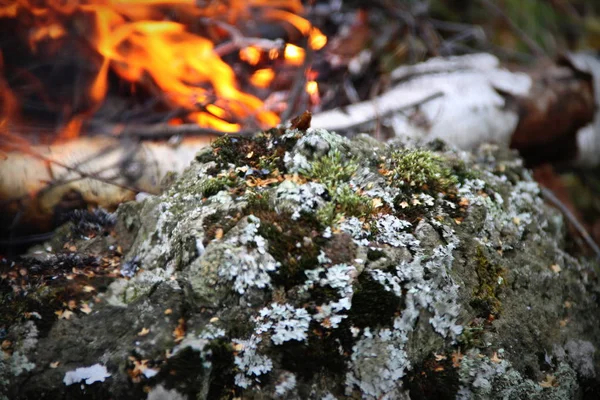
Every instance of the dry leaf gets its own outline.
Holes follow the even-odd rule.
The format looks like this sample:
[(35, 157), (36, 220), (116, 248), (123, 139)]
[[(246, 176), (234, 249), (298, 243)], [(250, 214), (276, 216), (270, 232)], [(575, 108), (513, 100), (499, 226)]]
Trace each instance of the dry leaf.
[(553, 264), (555, 265), (551, 265), (550, 268), (553, 272), (557, 273), (557, 274), (561, 272), (561, 267), (557, 264)]
[(136, 334), (139, 336), (146, 336), (150, 331), (150, 329), (144, 327), (141, 331)]
[(491, 358), (490, 357), (490, 361), (494, 362), (495, 363), (499, 363), (503, 360), (499, 358), (497, 352), (494, 352)]
[(53, 362), (49, 364), (50, 368), (54, 369), (58, 367), (60, 363), (59, 361), (54, 361), (56, 362)]
[(180, 318), (178, 322), (178, 326), (174, 329), (173, 333), (174, 339), (175, 337), (175, 342), (179, 342), (183, 340), (185, 336), (186, 329), (185, 324), (185, 319), (181, 318)]
[(460, 367), (463, 356), (459, 349), (457, 351), (452, 352), (452, 363), (454, 368), (458, 368)]
[(539, 383), (541, 387), (547, 388), (554, 387), (558, 386), (558, 382), (556, 381), (556, 377), (552, 375), (547, 374), (545, 378), (542, 382)]
[(379, 198), (373, 198), (372, 200), (372, 204), (373, 208), (378, 208), (382, 206), (383, 204), (382, 200)]
[(66, 310), (59, 310), (54, 313), (57, 315), (58, 315), (59, 319), (64, 319), (69, 320), (73, 314), (73, 312), (65, 309)]

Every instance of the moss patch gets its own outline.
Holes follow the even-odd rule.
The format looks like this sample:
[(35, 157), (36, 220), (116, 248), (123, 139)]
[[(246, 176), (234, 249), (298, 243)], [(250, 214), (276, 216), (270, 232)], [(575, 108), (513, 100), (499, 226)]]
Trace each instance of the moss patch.
[(349, 312), (349, 316), (352, 323), (358, 327), (371, 327), (387, 326), (391, 324), (395, 316), (399, 315), (403, 306), (403, 301), (393, 293), (386, 290), (380, 283), (376, 281), (367, 273), (363, 273), (359, 278), (354, 288), (354, 294), (352, 300), (352, 307)]
[(478, 284), (475, 289), (470, 304), (477, 312), (477, 316), (482, 318), (497, 317), (501, 313), (502, 307), (502, 303), (498, 297), (500, 295), (504, 281), (505, 271), (497, 265), (490, 262), (486, 256), (482, 246), (478, 246), (476, 251), (475, 260), (475, 270), (478, 280)]
[(391, 186), (398, 185), (435, 192), (443, 192), (456, 185), (458, 182), (457, 178), (453, 175), (452, 170), (446, 166), (443, 158), (429, 151), (420, 149), (402, 150), (394, 150), (391, 155), (381, 167)]
[(273, 210), (253, 210), (253, 215), (260, 219), (261, 223), (257, 233), (268, 240), (268, 251), (281, 265), (277, 273), (272, 275), (273, 282), (288, 289), (305, 281), (306, 277), (304, 271), (318, 266), (318, 256), (326, 240), (319, 234), (320, 228), (318, 221), (311, 215), (303, 215), (297, 220), (293, 220), (289, 214), (279, 214)]
[[(310, 380), (314, 375), (322, 372), (326, 372), (333, 375), (341, 376), (345, 370), (346, 357), (339, 352), (340, 346), (346, 351), (350, 351), (352, 346), (351, 337), (348, 324), (342, 323), (342, 327), (335, 332), (329, 331), (314, 323), (310, 326), (310, 333), (307, 342), (290, 341), (285, 343), (281, 346), (282, 368), (298, 374), (300, 378)], [(343, 331), (349, 333), (343, 338), (336, 334)]]
[(411, 400), (426, 400), (431, 399), (448, 400), (455, 399), (459, 388), (459, 375), (457, 370), (453, 365), (451, 355), (436, 355), (432, 354), (421, 363), (414, 366), (412, 370), (405, 379), (407, 389), (409, 390)]

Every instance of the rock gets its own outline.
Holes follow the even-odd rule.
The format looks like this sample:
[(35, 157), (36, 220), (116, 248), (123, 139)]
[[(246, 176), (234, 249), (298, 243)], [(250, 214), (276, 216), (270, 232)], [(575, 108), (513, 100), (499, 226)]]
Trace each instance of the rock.
[[(542, 203), (537, 185), (514, 155), (488, 147), (473, 154), (446, 149), (415, 148), (402, 143), (376, 144), (361, 135), (352, 141), (319, 129), (300, 130), (272, 130), (252, 139), (230, 136), (221, 138), (161, 195), (124, 205), (117, 211), (113, 240), (99, 235), (84, 245), (72, 244), (100, 260), (99, 267), (114, 272), (103, 277), (89, 313), (77, 307), (53, 314), (65, 289), (39, 284), (2, 306), (15, 315), (4, 319), (4, 358), (0, 366), (0, 392), (8, 399), (104, 398), (153, 399), (277, 398), (452, 399), (585, 399), (598, 393), (599, 344), (600, 336), (597, 264), (565, 252), (565, 232), (560, 215)], [(65, 259), (53, 254), (28, 260), (24, 267)], [(102, 372), (77, 384), (65, 385), (81, 372)], [(98, 272), (85, 282), (94, 286), (102, 275)], [(116, 254), (112, 242), (122, 246)]]

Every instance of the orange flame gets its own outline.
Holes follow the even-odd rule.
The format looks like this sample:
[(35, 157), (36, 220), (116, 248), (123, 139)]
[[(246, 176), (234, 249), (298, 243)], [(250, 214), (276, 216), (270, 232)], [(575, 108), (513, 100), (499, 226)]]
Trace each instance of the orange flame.
[[(304, 11), (300, 0), (220, 0), (202, 2), (191, 0), (17, 0), (0, 6), (0, 18), (17, 19), (27, 27), (29, 48), (33, 54), (42, 46), (74, 35), (81, 40), (83, 38), (100, 57), (95, 63), (95, 76), (87, 88), (87, 110), (75, 112), (65, 124), (61, 134), (62, 138), (70, 138), (78, 134), (87, 119), (100, 108), (109, 91), (109, 76), (113, 74), (135, 86), (149, 88), (151, 92), (160, 91), (162, 101), (172, 110), (186, 111), (183, 121), (228, 132), (239, 131), (245, 122), (254, 121), (262, 127), (270, 127), (279, 123), (279, 115), (265, 108), (262, 100), (253, 95), (240, 90), (238, 80), (233, 70), (214, 49), (216, 45), (227, 41), (236, 42), (231, 33), (215, 22), (234, 26), (241, 21), (250, 20), (259, 13), (264, 20), (277, 22), (305, 36), (310, 47), (316, 51), (326, 44), (327, 38), (300, 15)], [(279, 58), (279, 50), (242, 44), (238, 50), (239, 58), (252, 66), (257, 66), (265, 54), (265, 60)], [(18, 113), (18, 96), (11, 92), (6, 81), (0, 75), (0, 104), (3, 108), (3, 118), (15, 123)], [(301, 65), (305, 59), (304, 49), (287, 42), (283, 48), (283, 57), (288, 65)], [(275, 75), (273, 68), (260, 68), (250, 75), (249, 82), (256, 87), (268, 87)], [(3, 75), (2, 56), (0, 51), (0, 74)], [(182, 119), (174, 118), (170, 123), (181, 123)], [(198, 24), (202, 24), (202, 29), (194, 29)]]

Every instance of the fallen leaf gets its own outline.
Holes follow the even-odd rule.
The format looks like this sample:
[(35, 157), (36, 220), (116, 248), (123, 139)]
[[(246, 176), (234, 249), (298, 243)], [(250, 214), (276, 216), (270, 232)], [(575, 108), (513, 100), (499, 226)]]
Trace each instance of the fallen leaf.
[(186, 329), (185, 324), (185, 320), (184, 318), (180, 318), (178, 322), (178, 326), (174, 329), (173, 333), (174, 339), (175, 337), (175, 342), (179, 342), (183, 340), (185, 336)]
[(146, 336), (150, 331), (150, 329), (144, 327), (141, 331), (136, 334), (139, 336)]
[(503, 360), (499, 358), (497, 352), (494, 352), (491, 358), (490, 357), (490, 361), (494, 362), (495, 363), (499, 363)]
[(58, 367), (60, 363), (59, 361), (54, 361), (56, 362), (53, 362), (49, 364), (50, 368), (54, 369)]
[(554, 264), (550, 266), (550, 268), (553, 272), (558, 274), (559, 273), (561, 272), (561, 268), (558, 264)]
[(460, 350), (459, 350), (452, 352), (452, 363), (454, 368), (458, 368), (460, 367), (463, 356)]
[(572, 307), (573, 303), (569, 301), (565, 301), (564, 303), (564, 307), (568, 309)]
[(57, 315), (58, 315), (59, 319), (64, 319), (69, 320), (73, 314), (73, 312), (65, 309), (66, 310), (59, 310), (54, 313)]
[(558, 382), (556, 381), (556, 377), (552, 375), (547, 374), (545, 378), (542, 382), (539, 383), (540, 386), (546, 388), (554, 387), (558, 386)]
[(373, 198), (372, 200), (372, 204), (373, 208), (378, 208), (382, 206), (383, 204), (382, 200), (379, 198)]
[(172, 314), (173, 310), (172, 312), (172, 309), (168, 308), (170, 309), (166, 309), (164, 313), (165, 315), (169, 315)]
[(95, 291), (95, 288), (93, 286), (87, 285), (82, 288), (82, 289), (84, 292), (89, 293)]
[(560, 320), (559, 323), (560, 327), (565, 328), (569, 321), (569, 319), (562, 319), (564, 320)]

